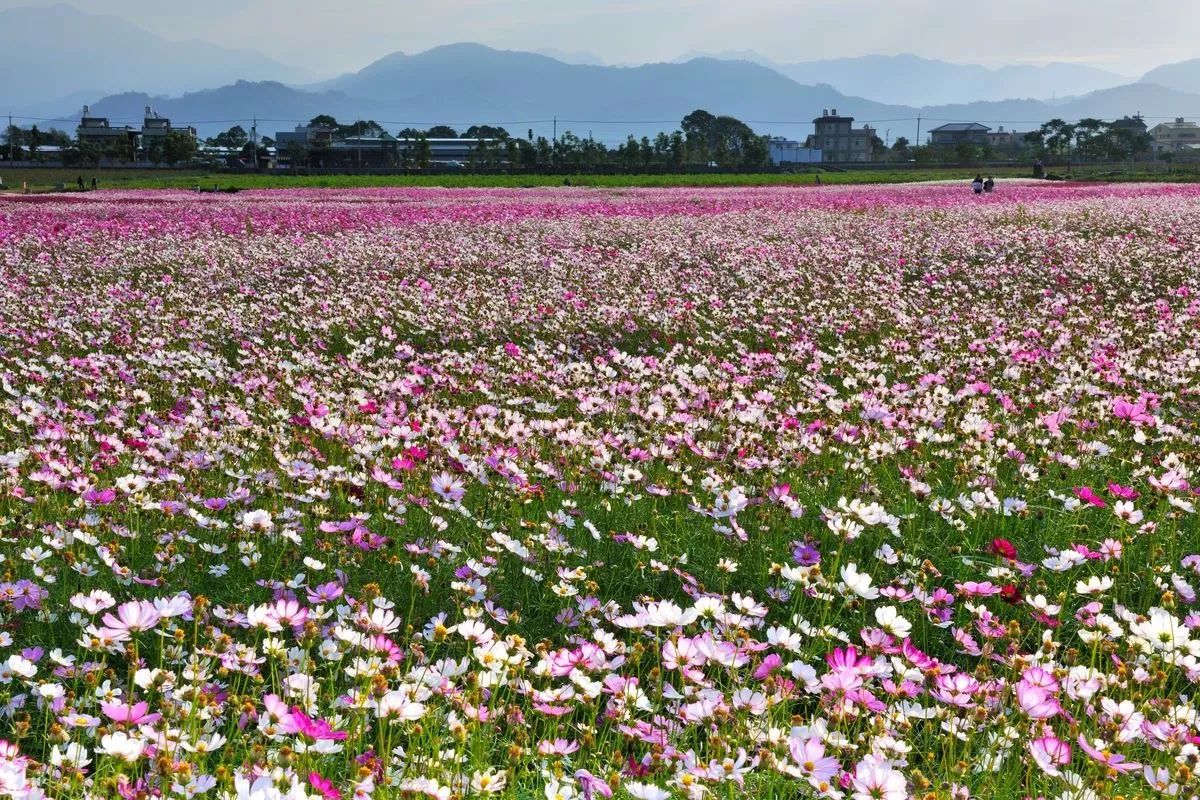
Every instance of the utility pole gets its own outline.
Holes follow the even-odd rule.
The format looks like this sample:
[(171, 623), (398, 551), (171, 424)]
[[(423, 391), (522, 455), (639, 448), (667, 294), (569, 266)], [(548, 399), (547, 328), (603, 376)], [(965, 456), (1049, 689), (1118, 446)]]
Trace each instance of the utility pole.
[(253, 167), (257, 173), (258, 168), (257, 147), (257, 118), (255, 113), (253, 119), (251, 136), (252, 152), (253, 154), (252, 159)]
[(14, 143), (12, 115), (10, 111), (8, 118), (8, 127), (6, 131), (9, 141), (9, 159), (10, 163), (14, 161)]
[(556, 115), (553, 119), (553, 136), (552, 140), (555, 145), (557, 141), (557, 120)]
[(917, 130), (915, 146), (920, 147), (921, 145), (920, 139), (921, 117), (922, 116), (918, 115), (917, 120)]

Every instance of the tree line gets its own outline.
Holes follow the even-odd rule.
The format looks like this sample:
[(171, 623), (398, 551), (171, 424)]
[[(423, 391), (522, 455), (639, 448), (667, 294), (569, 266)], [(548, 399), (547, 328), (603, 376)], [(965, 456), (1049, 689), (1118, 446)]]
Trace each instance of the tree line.
[[(395, 137), (405, 144), (395, 150), (393, 167), (428, 168), (432, 157), (431, 139), (459, 139), (475, 141), (469, 159), (471, 168), (518, 168), (525, 171), (565, 170), (679, 171), (691, 165), (750, 171), (770, 166), (769, 137), (758, 134), (739, 119), (698, 109), (682, 118), (676, 131), (627, 139), (614, 147), (568, 131), (553, 139), (535, 135), (531, 128), (523, 138), (499, 126), (473, 125), (461, 131), (445, 124), (424, 129), (405, 127)], [(1071, 123), (1054, 118), (1005, 147), (971, 143), (914, 146), (903, 136), (889, 147), (877, 136), (871, 137), (873, 161), (976, 164), (997, 159), (1063, 161), (1120, 161), (1136, 158), (1151, 151), (1153, 140), (1145, 130), (1126, 121), (1109, 122), (1091, 118)], [(194, 160), (200, 154), (193, 136), (176, 130), (161, 137), (144, 137), (140, 152), (130, 138), (116, 137), (103, 145), (76, 139), (62, 130), (12, 127), (6, 128), (0, 153), (18, 160), (45, 161), (52, 146), (65, 166), (96, 166), (103, 160), (119, 163), (142, 161), (172, 166)], [(373, 119), (342, 123), (329, 114), (315, 116), (308, 124), (328, 128), (335, 139), (383, 137), (388, 131)], [(203, 141), (206, 146), (231, 151), (248, 163), (255, 155), (249, 132), (238, 124)], [(292, 142), (281, 153), (294, 167), (323, 165), (321, 146), (305, 147)], [(267, 164), (274, 141), (266, 136), (258, 138), (258, 162)]]
[[(473, 168), (497, 168), (505, 165), (531, 171), (545, 169), (586, 170), (610, 168), (625, 170), (680, 170), (686, 166), (702, 164), (727, 169), (755, 170), (770, 166), (768, 137), (758, 134), (740, 120), (699, 109), (683, 117), (677, 131), (638, 138), (631, 135), (624, 142), (612, 147), (591, 137), (582, 137), (569, 130), (554, 139), (535, 135), (531, 128), (524, 137), (514, 135), (501, 126), (473, 125), (462, 131), (442, 124), (425, 129), (403, 128), (395, 137), (406, 145), (397, 149), (395, 167), (427, 168), (432, 156), (431, 139), (459, 139), (475, 141), (469, 159)], [(384, 128), (371, 119), (343, 125), (330, 115), (318, 115), (308, 125), (329, 128), (334, 138), (346, 139), (355, 136), (382, 136)], [(307, 147), (290, 142), (282, 154), (295, 166), (323, 164), (321, 145)], [(241, 129), (232, 129), (210, 141), (235, 145), (237, 140), (228, 135)]]

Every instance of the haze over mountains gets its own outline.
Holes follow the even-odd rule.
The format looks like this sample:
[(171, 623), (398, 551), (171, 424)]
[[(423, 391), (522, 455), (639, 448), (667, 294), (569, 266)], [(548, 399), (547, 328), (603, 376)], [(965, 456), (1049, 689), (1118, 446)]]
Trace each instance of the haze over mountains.
[(1083, 65), (1060, 63), (1006, 66), (994, 69), (972, 64), (957, 64), (908, 54), (867, 56), (782, 63), (773, 61), (753, 51), (726, 51), (718, 53), (689, 53), (677, 60), (682, 61), (697, 57), (746, 60), (766, 66), (802, 84), (828, 83), (846, 94), (911, 106), (926, 106), (1035, 97), (1043, 99), (1079, 95), (1132, 82), (1137, 79)]
[(0, 74), (7, 76), (0, 90), (1, 111), (28, 112), (40, 110), (59, 113), (114, 92), (134, 89), (155, 94), (176, 94), (230, 83), (243, 78), (300, 82), (309, 82), (321, 77), (305, 69), (284, 65), (257, 52), (227, 48), (197, 40), (167, 41), (120, 17), (90, 14), (65, 4), (39, 8), (18, 8), (0, 11), (0, 31), (4, 32), (0, 55)]
[(882, 136), (915, 138), (918, 114), (925, 132), (943, 121), (971, 120), (1027, 131), (1048, 118), (1114, 117), (1141, 112), (1149, 122), (1200, 111), (1200, 59), (1159, 67), (1138, 80), (1078, 64), (989, 68), (903, 55), (776, 63), (748, 50), (639, 66), (607, 66), (593, 53), (504, 51), (469, 43), (441, 46), (412, 55), (396, 52), (348, 74), (322, 80), (310, 70), (287, 66), (253, 52), (227, 49), (206, 42), (169, 42), (117, 17), (90, 15), (64, 4), (47, 8), (0, 11), (0, 30), (22, 30), (0, 53), (0, 68), (23, 78), (0, 85), (0, 109), (27, 118), (62, 118), (56, 126), (71, 129), (84, 102), (117, 123), (136, 123), (146, 105), (207, 135), (258, 116), (260, 132), (269, 135), (323, 112), (345, 119), (374, 118), (393, 131), (407, 125), (499, 123), (515, 135), (547, 135), (568, 130), (612, 143), (675, 128), (683, 115), (698, 107), (739, 117), (760, 132), (802, 138), (811, 131), (811, 118), (827, 107), (874, 124)]

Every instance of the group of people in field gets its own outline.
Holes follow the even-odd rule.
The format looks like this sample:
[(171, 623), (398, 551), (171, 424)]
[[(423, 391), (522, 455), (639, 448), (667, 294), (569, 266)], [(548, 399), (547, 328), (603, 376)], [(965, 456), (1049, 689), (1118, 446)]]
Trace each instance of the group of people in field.
[(971, 184), (972, 189), (975, 194), (992, 193), (994, 190), (995, 183), (992, 175), (988, 175), (986, 180), (979, 174), (977, 174)]

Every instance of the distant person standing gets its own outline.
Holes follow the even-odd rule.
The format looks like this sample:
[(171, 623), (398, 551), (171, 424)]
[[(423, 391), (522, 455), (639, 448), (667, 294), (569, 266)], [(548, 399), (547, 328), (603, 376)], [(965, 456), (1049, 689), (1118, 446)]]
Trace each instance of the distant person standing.
[(984, 183), (981, 175), (977, 174), (971, 183), (971, 188), (975, 194), (982, 194), (984, 187)]
[(984, 182), (983, 189), (985, 193), (992, 193), (994, 190), (995, 183), (993, 178), (990, 174)]
[(1045, 177), (1045, 169), (1042, 160), (1039, 158), (1035, 160), (1033, 167), (1033, 177), (1036, 179), (1041, 179)]
[(77, 185), (79, 191), (83, 191), (85, 187), (83, 178), (80, 174), (77, 178)]
[(91, 189), (96, 191), (97, 187), (97, 179), (94, 175), (91, 181)]
[(815, 182), (817, 186), (823, 185), (822, 184), (821, 175), (817, 173)]

